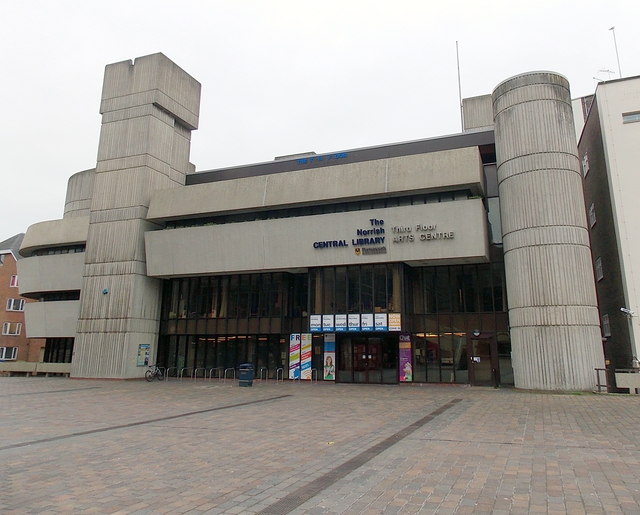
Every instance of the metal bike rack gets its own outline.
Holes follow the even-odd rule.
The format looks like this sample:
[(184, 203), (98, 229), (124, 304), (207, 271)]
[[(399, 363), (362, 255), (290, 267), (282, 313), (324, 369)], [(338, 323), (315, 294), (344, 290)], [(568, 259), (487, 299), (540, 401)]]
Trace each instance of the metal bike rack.
[(197, 381), (198, 376), (198, 372), (200, 371), (204, 372), (203, 373), (202, 377), (204, 381), (206, 378), (206, 368), (202, 367), (198, 367), (200, 368), (195, 368), (192, 374), (192, 379), (195, 381)]
[(222, 378), (222, 374), (223, 368), (221, 367), (215, 367), (210, 369), (208, 376), (210, 381), (211, 379), (212, 381), (214, 372), (216, 372), (216, 379), (221, 380)]
[(184, 376), (184, 372), (192, 369), (190, 368), (192, 367), (185, 367), (181, 369), (178, 375), (179, 382), (180, 380), (181, 382)]
[(235, 368), (226, 368), (224, 372), (224, 375), (223, 382), (226, 382), (227, 376), (227, 372), (231, 371), (232, 373), (232, 378), (234, 381), (236, 376), (236, 372)]
[(261, 367), (259, 371), (259, 379), (262, 380), (268, 380), (268, 368), (266, 367)]
[(318, 370), (314, 368), (312, 368), (311, 371), (311, 382), (318, 382)]
[(276, 373), (276, 382), (280, 381), (283, 382), (284, 378), (283, 380), (284, 369), (282, 368), (277, 368)]
[(166, 373), (168, 369), (167, 369), (164, 367), (157, 367), (157, 368), (160, 372), (162, 374), (162, 378), (163, 380), (167, 379)]
[(166, 373), (165, 378), (168, 380), (170, 376), (170, 371), (175, 371), (176, 375), (176, 377), (178, 372), (176, 367), (169, 367), (166, 369)]

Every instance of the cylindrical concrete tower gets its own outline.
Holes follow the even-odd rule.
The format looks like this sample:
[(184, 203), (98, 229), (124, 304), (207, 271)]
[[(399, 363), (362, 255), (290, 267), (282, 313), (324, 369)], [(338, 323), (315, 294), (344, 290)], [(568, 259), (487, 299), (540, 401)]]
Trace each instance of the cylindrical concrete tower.
[(596, 380), (594, 368), (603, 366), (602, 345), (590, 249), (568, 81), (563, 77), (553, 72), (531, 72), (502, 81), (493, 92), (493, 105), (504, 252), (515, 383), (517, 388), (549, 390), (593, 390)]

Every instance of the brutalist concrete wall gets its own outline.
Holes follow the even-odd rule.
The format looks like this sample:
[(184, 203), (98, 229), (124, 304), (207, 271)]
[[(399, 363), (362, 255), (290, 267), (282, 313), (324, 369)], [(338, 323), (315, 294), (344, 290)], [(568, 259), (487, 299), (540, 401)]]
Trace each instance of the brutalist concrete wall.
[(511, 78), (498, 85), (493, 93), (497, 161), (513, 363), (516, 388), (554, 390), (593, 390), (596, 380), (594, 368), (603, 366), (602, 344), (582, 188), (581, 176), (575, 138), (568, 80), (559, 75), (549, 72), (533, 72)]
[(161, 53), (106, 66), (101, 105), (102, 122), (97, 164), (93, 180), (85, 261), (77, 336), (72, 364), (72, 377), (128, 378), (141, 377), (145, 369), (138, 364), (137, 356), (148, 352), (153, 360), (158, 334), (161, 288), (160, 280), (147, 277), (144, 241), (144, 232), (159, 228), (145, 219), (153, 190), (183, 186), (186, 174), (194, 169), (189, 160), (191, 130), (197, 128), (201, 85)]

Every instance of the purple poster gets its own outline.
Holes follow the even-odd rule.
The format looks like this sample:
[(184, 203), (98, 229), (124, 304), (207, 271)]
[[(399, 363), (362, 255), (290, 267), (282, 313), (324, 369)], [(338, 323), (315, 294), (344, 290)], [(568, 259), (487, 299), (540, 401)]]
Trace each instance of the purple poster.
[(404, 333), (399, 336), (399, 382), (412, 382), (413, 374), (412, 368), (411, 343), (411, 338), (409, 333)]

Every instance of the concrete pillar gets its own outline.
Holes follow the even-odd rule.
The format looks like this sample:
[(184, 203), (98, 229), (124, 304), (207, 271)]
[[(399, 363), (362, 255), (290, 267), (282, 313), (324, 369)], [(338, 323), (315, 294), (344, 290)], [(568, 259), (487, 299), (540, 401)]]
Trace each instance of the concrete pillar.
[(147, 277), (144, 238), (145, 232), (157, 229), (155, 225), (145, 220), (151, 195), (154, 190), (182, 186), (185, 182), (185, 175), (194, 169), (189, 162), (190, 134), (198, 125), (200, 84), (161, 53), (106, 66), (101, 103), (102, 124), (96, 169), (94, 173), (79, 320), (72, 364), (72, 377), (132, 378), (143, 376), (145, 368), (136, 366), (139, 345), (148, 345), (152, 360), (155, 355), (159, 326), (161, 294), (161, 281)]
[(526, 389), (555, 390), (593, 390), (596, 380), (594, 368), (604, 366), (599, 319), (582, 189), (582, 181), (577, 153), (568, 80), (559, 75), (549, 72), (533, 72), (511, 78), (498, 85), (493, 93), (497, 162), (514, 374), (516, 387)]

